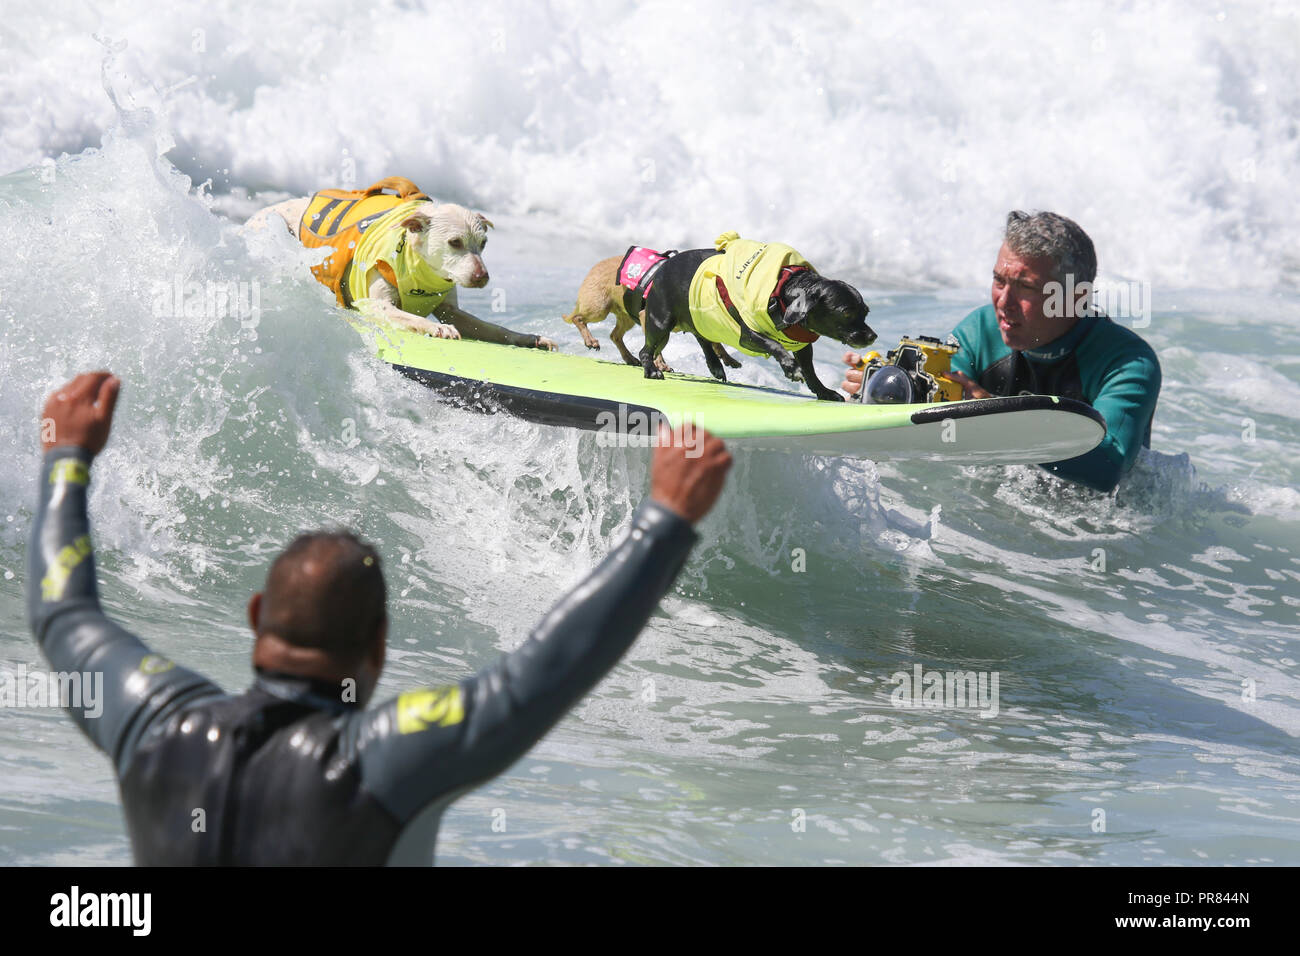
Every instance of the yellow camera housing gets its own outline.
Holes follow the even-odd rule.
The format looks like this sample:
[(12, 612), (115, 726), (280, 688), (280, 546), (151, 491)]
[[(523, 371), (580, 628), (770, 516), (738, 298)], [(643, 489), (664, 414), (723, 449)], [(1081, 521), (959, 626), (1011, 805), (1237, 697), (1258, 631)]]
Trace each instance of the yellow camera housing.
[(898, 347), (892, 350), (883, 359), (879, 352), (871, 352), (864, 355), (863, 366), (868, 381), (873, 372), (888, 365), (896, 365), (908, 374), (916, 394), (914, 400), (918, 403), (932, 403), (962, 400), (962, 385), (944, 378), (951, 368), (951, 358), (960, 348), (955, 342), (945, 343), (936, 338), (925, 336), (903, 337)]

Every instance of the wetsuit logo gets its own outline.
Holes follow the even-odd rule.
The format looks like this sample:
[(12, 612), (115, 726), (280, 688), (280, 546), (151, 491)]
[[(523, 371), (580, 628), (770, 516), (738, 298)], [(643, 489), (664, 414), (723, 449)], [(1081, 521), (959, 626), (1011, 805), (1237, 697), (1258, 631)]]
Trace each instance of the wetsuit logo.
[(89, 467), (84, 463), (74, 458), (65, 458), (57, 461), (52, 465), (49, 475), (49, 484), (57, 484), (61, 481), (75, 484), (86, 485), (89, 481)]
[(414, 691), (400, 695), (396, 705), (398, 734), (407, 734), (420, 732), (436, 724), (444, 728), (459, 723), (464, 715), (462, 698), (459, 684), (447, 687)]
[(88, 535), (82, 535), (61, 549), (41, 582), (43, 601), (48, 602), (60, 600), (66, 590), (69, 579), (72, 573), (93, 550)]
[(175, 667), (175, 663), (167, 659), (160, 656), (151, 654), (144, 657), (141, 661), (138, 668), (141, 673), (148, 675), (154, 675), (163, 673)]

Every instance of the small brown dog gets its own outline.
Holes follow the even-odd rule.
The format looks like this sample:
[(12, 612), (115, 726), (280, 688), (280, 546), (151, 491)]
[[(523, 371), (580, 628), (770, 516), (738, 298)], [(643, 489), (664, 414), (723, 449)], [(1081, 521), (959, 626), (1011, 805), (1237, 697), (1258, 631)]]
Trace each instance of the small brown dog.
[[(600, 261), (593, 266), (581, 284), (574, 310), (562, 320), (577, 327), (586, 348), (599, 350), (600, 344), (588, 329), (588, 325), (603, 322), (612, 311), (615, 316), (615, 327), (609, 336), (626, 364), (639, 367), (641, 363), (624, 344), (624, 336), (633, 326), (640, 325), (644, 334), (644, 299), (619, 282), (620, 266), (627, 256), (613, 256)], [(719, 358), (730, 368), (741, 368), (741, 363), (727, 353), (722, 344), (714, 343), (714, 349)], [(661, 355), (655, 355), (655, 365), (660, 371), (671, 372)], [(641, 306), (635, 319), (629, 312), (627, 305), (629, 301)]]

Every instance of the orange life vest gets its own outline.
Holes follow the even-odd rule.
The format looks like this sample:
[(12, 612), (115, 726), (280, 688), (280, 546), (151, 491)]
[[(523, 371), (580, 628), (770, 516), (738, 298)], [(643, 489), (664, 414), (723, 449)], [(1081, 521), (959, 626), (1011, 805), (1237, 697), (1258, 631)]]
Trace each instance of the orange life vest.
[[(313, 194), (300, 222), (299, 239), (308, 249), (329, 246), (335, 250), (320, 264), (311, 268), (312, 274), (334, 292), (341, 306), (351, 307), (351, 298), (347, 289), (347, 274), (361, 236), (369, 226), (401, 203), (430, 200), (412, 181), (403, 177), (387, 177), (362, 190), (326, 189)], [(384, 275), (395, 288), (398, 284), (396, 277)], [(386, 194), (384, 190), (393, 190), (397, 195)], [(388, 266), (380, 262), (381, 273)]]

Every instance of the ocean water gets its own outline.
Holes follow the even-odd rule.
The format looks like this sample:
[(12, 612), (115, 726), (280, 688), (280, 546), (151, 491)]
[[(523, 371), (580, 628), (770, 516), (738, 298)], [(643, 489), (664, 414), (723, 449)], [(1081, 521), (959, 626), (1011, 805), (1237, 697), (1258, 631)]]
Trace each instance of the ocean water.
[[(648, 481), (645, 451), (599, 448), (591, 435), (457, 410), (368, 357), (289, 238), (240, 231), (252, 210), (292, 195), (403, 173), (434, 195), (480, 208), (497, 223), (486, 254), (492, 285), (460, 299), (471, 312), (584, 349), (561, 321), (588, 266), (634, 241), (667, 248), (705, 245), (722, 230), (785, 241), (864, 292), (883, 343), (909, 333), (943, 334), (982, 302), (1006, 210), (1049, 207), (1078, 219), (1096, 240), (1103, 279), (1149, 285), (1148, 338), (1165, 372), (1151, 450), (1110, 498), (1070, 489), (1031, 469), (738, 454), (727, 489), (678, 583), (622, 664), (522, 761), (447, 813), (437, 854), (440, 863), (1300, 864), (1300, 200), (1300, 90), (1293, 71), (1300, 21), (1290, 4), (1010, 4), (984, 12), (946, 1), (923, 12), (867, 3), (686, 7), (668, 3), (382, 4), (360, 22), (350, 4), (123, 3), (5, 4), (0, 40), (0, 225), (0, 671), (43, 666), (24, 625), (24, 551), (38, 472), (37, 415), (45, 393), (80, 370), (107, 366), (125, 380), (114, 437), (94, 470), (92, 513), (105, 608), (159, 650), (238, 691), (250, 678), (244, 607), (278, 548), (305, 526), (347, 523), (380, 546), (392, 593), (391, 655), (380, 694), (464, 677), (510, 648), (619, 538)], [(111, 768), (58, 710), (0, 708), (0, 863), (130, 863)], [(915, 670), (997, 675), (997, 708), (896, 707), (897, 676)], [(255, 316), (168, 290), (235, 283)], [(697, 350), (679, 336), (666, 353), (676, 369), (704, 372)], [(733, 379), (781, 386), (776, 367), (751, 359)], [(836, 379), (836, 348), (817, 346), (822, 379)]]

